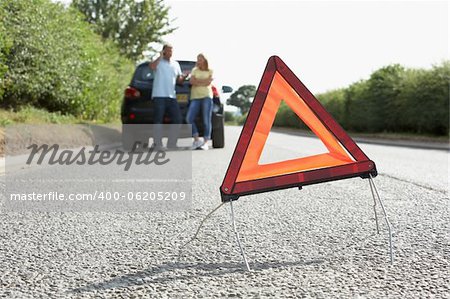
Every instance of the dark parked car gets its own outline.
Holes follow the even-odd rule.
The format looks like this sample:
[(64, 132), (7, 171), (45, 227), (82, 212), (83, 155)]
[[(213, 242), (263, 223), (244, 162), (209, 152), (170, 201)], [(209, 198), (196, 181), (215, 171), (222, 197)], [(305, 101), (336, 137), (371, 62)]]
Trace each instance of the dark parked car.
[[(144, 62), (137, 66), (129, 86), (126, 88), (121, 109), (121, 118), (122, 124), (153, 124), (153, 103), (151, 99), (153, 80), (153, 72), (149, 66), (149, 62)], [(214, 148), (224, 148), (224, 108), (217, 90), (213, 85), (213, 94), (212, 135), (212, 144)], [(176, 84), (177, 99), (181, 110), (182, 118), (184, 122), (187, 113), (190, 100), (189, 98), (191, 85), (187, 79), (181, 84)], [(130, 133), (123, 130), (122, 142), (125, 149), (131, 149), (134, 142), (133, 136), (129, 136)], [(178, 61), (180, 65), (182, 72), (190, 72), (195, 65), (195, 61)], [(203, 124), (200, 116), (195, 120), (199, 130), (199, 135), (203, 137)], [(228, 86), (222, 86), (222, 93), (232, 92), (232, 88)], [(172, 123), (167, 114), (164, 118), (164, 123)]]

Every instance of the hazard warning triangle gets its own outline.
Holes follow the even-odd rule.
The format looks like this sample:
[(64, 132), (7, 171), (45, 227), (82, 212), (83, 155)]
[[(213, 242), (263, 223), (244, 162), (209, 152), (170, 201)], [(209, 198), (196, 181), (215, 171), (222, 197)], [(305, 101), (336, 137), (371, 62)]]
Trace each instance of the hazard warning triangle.
[[(241, 196), (294, 187), (299, 187), (329, 181), (355, 177), (366, 178), (377, 175), (375, 163), (368, 158), (350, 137), (279, 57), (273, 55), (269, 59), (228, 168), (220, 189), (222, 201), (234, 200)], [(329, 152), (316, 155), (267, 164), (258, 164), (279, 107), (283, 100), (324, 144)]]

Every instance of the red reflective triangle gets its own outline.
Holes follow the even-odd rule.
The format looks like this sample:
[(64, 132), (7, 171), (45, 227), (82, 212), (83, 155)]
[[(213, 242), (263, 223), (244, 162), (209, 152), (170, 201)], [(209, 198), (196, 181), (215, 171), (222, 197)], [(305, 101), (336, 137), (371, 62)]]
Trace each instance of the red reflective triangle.
[[(301, 187), (307, 185), (359, 176), (364, 178), (377, 175), (375, 163), (369, 159), (313, 95), (284, 63), (279, 57), (272, 55), (269, 59), (228, 168), (220, 190), (223, 201), (234, 200), (240, 196), (294, 187)], [(281, 101), (285, 102), (321, 140), (329, 151), (328, 153), (279, 162), (260, 165), (259, 160), (264, 146), (272, 126)]]

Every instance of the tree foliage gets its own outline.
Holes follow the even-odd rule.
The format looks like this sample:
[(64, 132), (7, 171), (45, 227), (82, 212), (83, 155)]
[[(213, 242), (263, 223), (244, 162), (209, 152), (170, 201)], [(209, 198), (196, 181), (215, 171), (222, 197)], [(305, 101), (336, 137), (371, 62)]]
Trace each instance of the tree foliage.
[(3, 24), (8, 30), (11, 42), (5, 61), (7, 69), (3, 77), (4, 93), (0, 100), (1, 107), (18, 108), (22, 106), (33, 106), (51, 111), (58, 111), (65, 114), (69, 113), (87, 119), (108, 119), (117, 118), (120, 107), (121, 96), (132, 73), (134, 65), (130, 61), (120, 56), (117, 48), (111, 43), (104, 43), (100, 37), (91, 30), (90, 25), (84, 22), (81, 14), (74, 9), (66, 9), (61, 5), (52, 3), (48, 0), (1, 0), (0, 9), (4, 14)]
[(227, 101), (227, 104), (230, 105), (238, 107), (241, 110), (242, 114), (246, 114), (249, 110), (251, 105), (251, 101), (255, 95), (256, 91), (256, 87), (253, 85), (246, 85), (239, 87), (239, 89), (233, 93)]
[(236, 118), (233, 112), (227, 111), (225, 111), (224, 114), (225, 122), (235, 122)]
[(274, 124), (276, 126), (289, 127), (294, 128), (307, 129), (307, 127), (303, 122), (289, 106), (283, 101), (281, 101), (279, 108), (275, 117)]
[(161, 42), (162, 37), (174, 31), (174, 28), (170, 27), (168, 14), (169, 8), (165, 6), (162, 0), (143, 0), (139, 1), (133, 0), (73, 0), (72, 5), (84, 14), (87, 21), (94, 25), (95, 31), (105, 39), (110, 39), (116, 44), (122, 53), (131, 59), (137, 61), (141, 56), (143, 51), (151, 49), (149, 44), (153, 42)]
[(1, 100), (6, 84), (5, 79), (5, 75), (8, 69), (7, 63), (6, 59), (9, 54), (12, 43), (11, 38), (6, 29), (5, 22), (6, 14), (6, 10), (2, 8), (4, 6), (0, 4), (0, 98)]
[(343, 124), (345, 121), (345, 105), (344, 107), (345, 99), (345, 89), (341, 88), (343, 89), (338, 89), (331, 91), (327, 93), (320, 94), (317, 96), (319, 101), (325, 106), (327, 107), (327, 111), (336, 119), (338, 123)]
[(406, 131), (411, 131), (421, 133), (430, 133), (442, 135), (449, 135), (449, 106), (450, 62), (448, 61), (440, 65), (434, 67), (430, 70), (412, 70), (408, 71), (399, 93), (395, 100), (397, 115), (396, 119), (399, 129)]

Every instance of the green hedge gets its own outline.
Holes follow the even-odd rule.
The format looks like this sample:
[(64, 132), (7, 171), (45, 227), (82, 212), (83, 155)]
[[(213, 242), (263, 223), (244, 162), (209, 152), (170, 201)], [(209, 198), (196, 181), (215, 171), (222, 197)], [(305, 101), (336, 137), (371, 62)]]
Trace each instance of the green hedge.
[(8, 69), (6, 60), (9, 53), (12, 42), (9, 35), (8, 36), (5, 24), (6, 11), (1, 9), (0, 10), (0, 98), (1, 100), (5, 87), (5, 75)]
[[(449, 96), (450, 62), (446, 61), (429, 70), (419, 69), (406, 69), (399, 65), (391, 65), (375, 71), (368, 80), (362, 80), (352, 84), (348, 87), (317, 95), (318, 99), (324, 106), (347, 131), (377, 133), (382, 132), (411, 133), (435, 135), (449, 135)], [(283, 102), (276, 116), (275, 125), (300, 128), (306, 128), (291, 109)]]
[[(131, 77), (134, 66), (132, 62), (120, 56), (118, 50), (112, 43), (104, 42), (99, 36), (94, 33), (89, 25), (83, 21), (83, 16), (74, 9), (66, 8), (59, 4), (55, 4), (47, 0), (1, 0), (0, 5), (0, 15), (4, 16), (2, 24), (8, 33), (8, 37), (13, 41), (7, 52), (2, 49), (1, 53), (6, 53), (3, 64), (7, 67), (5, 75), (1, 75), (4, 92), (0, 98), (2, 107), (15, 108), (30, 105), (50, 111), (58, 111), (64, 114), (70, 114), (86, 119), (95, 119), (110, 120), (119, 117), (120, 103), (123, 91)], [(0, 27), (0, 40), (2, 35)]]

